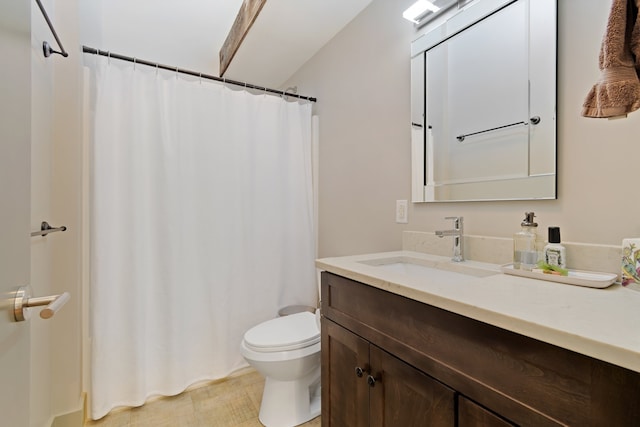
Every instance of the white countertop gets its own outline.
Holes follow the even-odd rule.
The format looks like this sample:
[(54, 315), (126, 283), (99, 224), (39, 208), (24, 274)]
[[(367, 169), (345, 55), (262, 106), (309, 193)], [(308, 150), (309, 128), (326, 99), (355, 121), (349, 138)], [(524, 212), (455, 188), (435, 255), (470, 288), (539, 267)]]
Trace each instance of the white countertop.
[(448, 263), (450, 258), (409, 251), (390, 252), (319, 259), (315, 265), (320, 269), (480, 321), (639, 372), (640, 368), (640, 293), (615, 284), (605, 289), (590, 288), (502, 274), (499, 265), (466, 261), (467, 265), (495, 271), (495, 275), (484, 277), (475, 277), (463, 275), (444, 276), (439, 278), (420, 277), (384, 269), (361, 262), (394, 257), (408, 257), (431, 261)]

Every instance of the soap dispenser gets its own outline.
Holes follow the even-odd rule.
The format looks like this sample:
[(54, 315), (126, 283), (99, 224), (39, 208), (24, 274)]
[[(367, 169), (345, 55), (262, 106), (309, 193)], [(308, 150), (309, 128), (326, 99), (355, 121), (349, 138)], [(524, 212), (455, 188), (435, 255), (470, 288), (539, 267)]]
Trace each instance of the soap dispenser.
[(525, 217), (521, 224), (522, 230), (514, 235), (514, 268), (517, 269), (527, 270), (529, 271), (536, 266), (538, 260), (537, 243), (537, 228), (538, 224), (534, 222), (535, 212), (526, 212)]

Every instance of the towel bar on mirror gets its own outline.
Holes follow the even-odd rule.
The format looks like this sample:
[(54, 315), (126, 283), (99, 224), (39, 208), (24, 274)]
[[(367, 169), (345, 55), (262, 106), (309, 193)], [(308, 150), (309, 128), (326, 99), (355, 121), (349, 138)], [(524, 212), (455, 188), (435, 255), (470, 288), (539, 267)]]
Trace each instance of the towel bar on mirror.
[[(466, 137), (480, 134), (510, 127), (520, 125), (529, 125), (529, 122), (520, 121), (522, 122), (513, 123), (506, 125), (500, 126), (484, 130), (472, 133), (460, 135), (455, 138), (460, 142), (464, 141)], [(530, 123), (534, 125), (539, 124), (541, 120), (539, 116), (535, 116), (530, 118)]]

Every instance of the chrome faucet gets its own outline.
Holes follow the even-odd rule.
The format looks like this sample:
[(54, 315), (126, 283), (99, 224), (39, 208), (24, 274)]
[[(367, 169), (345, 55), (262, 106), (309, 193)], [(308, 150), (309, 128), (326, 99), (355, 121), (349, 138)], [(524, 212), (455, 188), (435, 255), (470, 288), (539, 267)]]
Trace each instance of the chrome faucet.
[(435, 231), (436, 236), (441, 238), (445, 236), (453, 236), (453, 256), (452, 261), (456, 262), (460, 262), (464, 261), (463, 246), (463, 217), (445, 217), (445, 219), (449, 219), (453, 220), (453, 229), (449, 230), (441, 230)]

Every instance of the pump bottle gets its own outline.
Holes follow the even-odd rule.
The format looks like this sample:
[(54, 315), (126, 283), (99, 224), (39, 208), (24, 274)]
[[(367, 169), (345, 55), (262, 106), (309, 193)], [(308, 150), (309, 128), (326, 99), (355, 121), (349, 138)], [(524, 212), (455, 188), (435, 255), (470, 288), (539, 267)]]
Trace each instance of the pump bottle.
[(536, 245), (537, 237), (537, 228), (538, 224), (534, 222), (535, 212), (526, 212), (525, 217), (521, 224), (521, 231), (514, 234), (514, 268), (517, 269), (527, 270), (529, 271), (536, 266), (538, 259), (538, 254)]
[(565, 248), (560, 244), (561, 240), (560, 235), (560, 227), (548, 227), (548, 244), (544, 248), (544, 259), (545, 263), (553, 266), (557, 266), (562, 268), (566, 268)]

